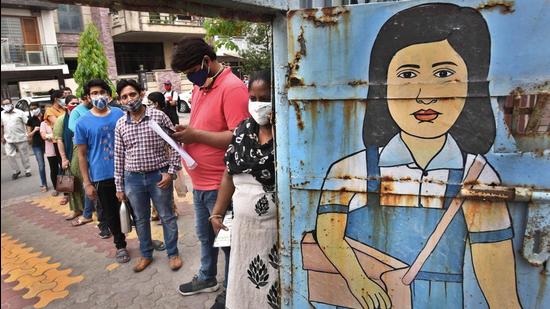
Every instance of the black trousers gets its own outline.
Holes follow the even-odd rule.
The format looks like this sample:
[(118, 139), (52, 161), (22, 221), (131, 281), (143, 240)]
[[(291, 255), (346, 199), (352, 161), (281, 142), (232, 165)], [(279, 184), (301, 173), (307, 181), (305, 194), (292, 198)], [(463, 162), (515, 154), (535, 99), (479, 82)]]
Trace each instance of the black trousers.
[(103, 219), (107, 224), (112, 234), (117, 249), (126, 248), (125, 235), (121, 232), (120, 219), (120, 203), (116, 196), (116, 189), (114, 179), (109, 179), (93, 183), (97, 191), (99, 202), (96, 207), (101, 209)]

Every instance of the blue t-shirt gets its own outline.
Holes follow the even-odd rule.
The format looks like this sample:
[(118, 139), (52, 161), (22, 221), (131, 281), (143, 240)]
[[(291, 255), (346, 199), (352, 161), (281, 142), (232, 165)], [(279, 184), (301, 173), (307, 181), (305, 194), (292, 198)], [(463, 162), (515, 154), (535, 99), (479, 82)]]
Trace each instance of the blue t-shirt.
[(91, 181), (96, 182), (114, 178), (114, 132), (117, 120), (123, 116), (124, 112), (118, 108), (111, 108), (110, 112), (107, 116), (99, 117), (90, 112), (80, 117), (76, 125), (75, 134), (75, 145), (86, 144), (88, 147), (88, 156), (89, 172)]
[(79, 104), (77, 107), (72, 110), (69, 117), (69, 121), (68, 126), (71, 131), (75, 132), (77, 121), (80, 117), (88, 113), (90, 109), (83, 104)]

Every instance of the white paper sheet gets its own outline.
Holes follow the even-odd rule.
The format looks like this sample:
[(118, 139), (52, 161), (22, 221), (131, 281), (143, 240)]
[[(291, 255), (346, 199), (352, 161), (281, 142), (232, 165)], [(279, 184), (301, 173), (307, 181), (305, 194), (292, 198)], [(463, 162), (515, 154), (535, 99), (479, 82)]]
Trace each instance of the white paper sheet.
[(227, 231), (221, 228), (216, 237), (213, 246), (216, 247), (230, 247), (231, 243), (231, 227), (233, 218), (233, 214), (232, 211), (227, 211), (225, 217), (224, 215), (223, 223), (228, 229)]
[(183, 159), (189, 169), (194, 169), (197, 165), (197, 164), (193, 158), (175, 141), (159, 126), (157, 122), (156, 122), (152, 120), (148, 122), (148, 123), (151, 128), (162, 138), (174, 149), (176, 150)]

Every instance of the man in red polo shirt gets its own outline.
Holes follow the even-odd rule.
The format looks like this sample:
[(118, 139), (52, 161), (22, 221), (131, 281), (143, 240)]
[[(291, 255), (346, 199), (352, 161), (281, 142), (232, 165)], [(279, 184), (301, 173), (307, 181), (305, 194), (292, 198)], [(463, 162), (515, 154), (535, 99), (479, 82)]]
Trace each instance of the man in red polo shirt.
[[(188, 38), (179, 42), (174, 53), (171, 66), (174, 71), (185, 73), (190, 81), (195, 85), (192, 97), (193, 107), (191, 113), (189, 126), (178, 126), (173, 136), (176, 140), (185, 144), (184, 148), (197, 162), (197, 167), (192, 170), (185, 166), (193, 185), (193, 194), (196, 222), (196, 232), (201, 244), (201, 266), (199, 271), (192, 281), (179, 286), (179, 292), (183, 295), (191, 295), (203, 292), (213, 292), (219, 288), (216, 278), (218, 249), (213, 247), (215, 236), (209, 219), (215, 203), (225, 167), (223, 158), (228, 145), (231, 141), (233, 131), (241, 121), (250, 116), (248, 109), (248, 91), (243, 82), (233, 74), (230, 68), (224, 66), (217, 62), (214, 50), (201, 38)], [(225, 292), (222, 292), (217, 298), (213, 308), (225, 308)], [(226, 267), (224, 286), (226, 288), (229, 253), (229, 248), (224, 248)]]

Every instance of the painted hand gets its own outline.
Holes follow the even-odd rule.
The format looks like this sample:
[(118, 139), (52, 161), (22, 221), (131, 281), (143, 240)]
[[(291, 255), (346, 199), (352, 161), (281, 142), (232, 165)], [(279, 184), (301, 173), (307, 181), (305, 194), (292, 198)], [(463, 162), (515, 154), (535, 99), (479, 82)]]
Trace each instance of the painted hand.
[(166, 189), (170, 185), (172, 181), (172, 177), (167, 173), (161, 173), (162, 178), (157, 184), (158, 187), (162, 189)]
[(374, 309), (388, 309), (392, 307), (390, 298), (387, 294), (379, 285), (362, 273), (347, 281), (351, 291), (355, 297), (359, 302), (363, 308)]

